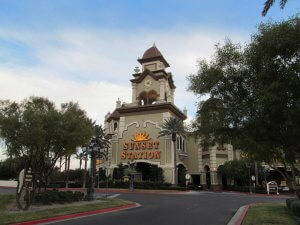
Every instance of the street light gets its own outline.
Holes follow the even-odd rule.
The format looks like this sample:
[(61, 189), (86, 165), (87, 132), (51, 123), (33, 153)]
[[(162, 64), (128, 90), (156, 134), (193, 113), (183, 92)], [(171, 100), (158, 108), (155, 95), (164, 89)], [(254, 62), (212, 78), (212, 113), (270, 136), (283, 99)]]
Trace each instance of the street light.
[(249, 163), (245, 163), (246, 167), (248, 168), (249, 178), (249, 190), (250, 194), (252, 194), (251, 181), (251, 176), (250, 172), (251, 164)]
[(91, 162), (90, 160), (90, 172), (91, 170), (90, 179), (89, 181), (90, 185), (88, 189), (87, 188), (87, 193), (84, 199), (86, 201), (93, 201), (95, 200), (94, 195), (95, 190), (94, 189), (94, 175), (95, 153), (96, 148), (95, 143), (95, 141), (92, 139), (90, 142), (90, 143), (87, 150), (88, 152), (86, 153), (90, 155)]
[(131, 160), (132, 161), (128, 161), (130, 176), (130, 184), (129, 188), (131, 192), (132, 191), (134, 190), (134, 179), (133, 172), (135, 171), (136, 163), (135, 161)]

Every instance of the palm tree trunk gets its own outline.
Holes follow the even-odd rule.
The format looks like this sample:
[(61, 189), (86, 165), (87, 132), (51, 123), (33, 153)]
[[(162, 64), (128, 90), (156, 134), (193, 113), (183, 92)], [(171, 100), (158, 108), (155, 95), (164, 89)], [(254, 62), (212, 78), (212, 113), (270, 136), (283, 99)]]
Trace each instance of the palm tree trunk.
[(176, 133), (173, 133), (172, 136), (173, 148), (174, 152), (173, 150), (174, 160), (174, 185), (177, 186), (178, 184), (178, 180), (177, 169), (176, 154)]
[(82, 156), (80, 154), (80, 169), (81, 171), (82, 163)]
[(68, 188), (69, 181), (69, 177), (70, 163), (70, 158), (71, 156), (70, 155), (66, 157), (66, 188)]
[(86, 186), (86, 180), (87, 166), (87, 162), (88, 158), (86, 155), (85, 158), (84, 168), (83, 175), (83, 188), (87, 187)]

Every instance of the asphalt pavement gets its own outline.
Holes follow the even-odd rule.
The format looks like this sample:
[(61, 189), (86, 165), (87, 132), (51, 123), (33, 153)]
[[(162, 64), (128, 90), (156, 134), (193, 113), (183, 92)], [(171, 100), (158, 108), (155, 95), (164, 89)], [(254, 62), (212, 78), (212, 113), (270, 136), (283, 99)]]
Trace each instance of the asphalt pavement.
[[(117, 199), (118, 198), (125, 199), (139, 203), (141, 207), (126, 210), (103, 214), (96, 215), (58, 222), (54, 223), (58, 225), (97, 225), (101, 224), (108, 225), (194, 225), (220, 225), (227, 224), (228, 222), (239, 208), (240, 207), (251, 203), (266, 202), (284, 202), (285, 198), (267, 197), (260, 197), (236, 193), (226, 192), (212, 192), (201, 191), (197, 192), (189, 192), (182, 194), (166, 194), (118, 193)], [(0, 188), (0, 193), (15, 193), (15, 189), (4, 189)], [(117, 193), (113, 193), (110, 195), (115, 195)]]

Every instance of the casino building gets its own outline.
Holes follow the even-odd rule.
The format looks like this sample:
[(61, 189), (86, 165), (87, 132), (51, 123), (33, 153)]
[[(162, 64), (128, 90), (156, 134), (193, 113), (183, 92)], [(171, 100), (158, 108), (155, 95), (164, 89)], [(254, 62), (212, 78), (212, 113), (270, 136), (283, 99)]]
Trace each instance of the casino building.
[[(187, 117), (187, 111), (179, 109), (175, 104), (174, 98), (176, 87), (174, 83), (172, 72), (167, 72), (166, 69), (170, 66), (157, 47), (155, 45), (144, 52), (142, 57), (137, 60), (141, 65), (142, 71), (136, 68), (131, 80), (132, 92), (132, 99), (130, 103), (121, 103), (120, 99), (116, 103), (116, 107), (112, 113), (107, 113), (105, 117), (105, 132), (111, 136), (111, 147), (109, 151), (108, 161), (103, 166), (109, 167), (109, 173), (112, 174), (114, 169), (120, 164), (127, 165), (130, 161), (134, 161), (138, 163), (145, 163), (154, 164), (163, 169), (164, 178), (166, 182), (174, 183), (173, 171), (174, 171), (174, 151), (171, 137), (158, 137), (161, 126), (165, 120), (171, 117), (175, 117), (184, 121)], [(228, 182), (217, 173), (218, 167), (222, 165), (225, 161), (239, 157), (230, 145), (219, 146), (215, 146), (209, 149), (204, 149), (199, 145), (199, 141), (191, 137), (178, 136), (176, 143), (176, 155), (177, 169), (184, 169), (187, 173), (191, 175), (191, 182), (205, 186), (213, 189), (217, 189)]]

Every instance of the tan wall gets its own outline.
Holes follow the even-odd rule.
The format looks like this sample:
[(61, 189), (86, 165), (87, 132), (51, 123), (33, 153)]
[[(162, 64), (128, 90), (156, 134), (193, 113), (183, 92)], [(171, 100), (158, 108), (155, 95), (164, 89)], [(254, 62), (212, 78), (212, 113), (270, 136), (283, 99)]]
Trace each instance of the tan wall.
[(199, 172), (198, 163), (199, 162), (198, 155), (198, 149), (199, 147), (195, 139), (196, 138), (190, 137), (189, 136), (186, 140), (187, 146), (187, 152), (188, 156), (187, 159), (188, 171), (191, 173)]

